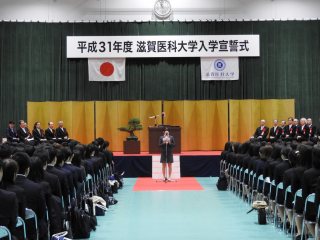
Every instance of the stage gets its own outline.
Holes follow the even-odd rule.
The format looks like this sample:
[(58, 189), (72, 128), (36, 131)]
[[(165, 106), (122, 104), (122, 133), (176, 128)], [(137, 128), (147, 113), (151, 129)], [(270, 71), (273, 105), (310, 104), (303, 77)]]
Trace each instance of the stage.
[[(208, 177), (212, 176), (215, 177), (219, 176), (220, 158), (221, 151), (188, 151), (186, 152), (182, 152), (179, 154), (173, 154), (180, 156), (180, 163), (181, 177)], [(116, 170), (120, 172), (125, 171), (124, 177), (152, 177), (152, 156), (159, 155), (161, 154), (150, 154), (147, 152), (142, 152), (139, 154), (125, 154), (122, 152), (114, 152), (114, 158), (115, 166)]]

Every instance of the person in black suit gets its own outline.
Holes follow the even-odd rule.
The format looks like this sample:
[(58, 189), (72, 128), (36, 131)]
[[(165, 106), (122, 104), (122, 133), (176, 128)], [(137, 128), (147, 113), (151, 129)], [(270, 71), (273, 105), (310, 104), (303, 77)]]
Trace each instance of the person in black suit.
[(67, 142), (70, 140), (69, 137), (69, 135), (66, 128), (63, 127), (63, 121), (59, 121), (58, 124), (58, 128), (56, 128), (56, 137), (61, 140)]
[[(32, 209), (36, 214), (38, 219), (39, 237), (41, 239), (47, 239), (47, 225), (45, 215), (46, 217), (46, 205), (45, 196), (43, 191), (41, 185), (36, 183), (32, 181), (27, 178), (30, 168), (30, 158), (26, 153), (22, 152), (18, 152), (13, 155), (13, 159), (17, 162), (19, 167), (19, 171), (16, 180), (16, 185), (24, 189), (25, 193), (26, 201), (26, 207)], [(27, 231), (28, 238), (32, 239), (36, 239), (36, 232), (32, 231), (34, 224), (27, 221), (26, 223), (28, 227), (26, 228), (30, 231)]]
[(287, 121), (283, 120), (282, 119), (280, 127), (282, 132), (281, 137), (282, 140), (286, 139), (285, 138), (285, 134), (286, 122)]
[(294, 118), (290, 117), (288, 119), (288, 124), (285, 128), (285, 134), (284, 139), (287, 141), (292, 141), (294, 139), (296, 132), (296, 127), (293, 123), (293, 119)]
[(309, 118), (307, 120), (307, 124), (309, 128), (309, 140), (313, 142), (313, 143), (317, 143), (318, 139), (317, 138), (317, 130), (316, 126), (313, 125), (312, 120), (313, 119)]
[[(312, 161), (313, 167), (305, 171), (303, 175), (302, 182), (302, 199), (304, 203), (306, 201), (305, 200), (309, 194), (314, 193), (315, 193), (316, 189), (317, 179), (320, 175), (320, 147), (319, 145), (315, 145), (312, 150)], [(305, 212), (305, 217), (307, 220), (314, 219), (315, 217), (316, 212), (314, 208), (311, 209), (313, 210)], [(298, 231), (298, 235), (301, 235), (302, 223), (302, 218), (297, 217), (296, 220), (296, 224)]]
[(0, 147), (0, 160), (3, 160), (10, 157), (11, 155), (11, 149), (9, 144), (7, 143), (3, 143), (5, 144), (1, 144)]
[(25, 124), (24, 120), (20, 120), (19, 123), (19, 129), (18, 127), (17, 132), (18, 138), (19, 138), (21, 142), (27, 143), (30, 142), (30, 143), (34, 140), (31, 133), (30, 132), (28, 128), (26, 122)]
[(254, 138), (259, 140), (264, 141), (266, 140), (269, 133), (269, 129), (266, 125), (265, 127), (266, 122), (263, 118), (260, 122), (260, 125), (256, 130), (254, 134), (251, 138)]
[(46, 140), (45, 135), (43, 130), (42, 130), (40, 126), (40, 122), (35, 122), (34, 127), (32, 132), (33, 138), (34, 136), (35, 143), (39, 144), (39, 143), (47, 141)]
[[(161, 154), (160, 161), (162, 164), (162, 168), (163, 180), (166, 181), (171, 181), (172, 168), (173, 158), (173, 149), (175, 145), (175, 142), (173, 136), (171, 136), (168, 130), (169, 129), (165, 129), (163, 136), (160, 136), (159, 141), (159, 145), (161, 149)], [(168, 175), (167, 175), (166, 171), (168, 165)]]
[(45, 131), (45, 138), (49, 141), (54, 142), (56, 139), (56, 135), (54, 127), (54, 123), (53, 122), (49, 122), (48, 124), (48, 128)]
[(6, 137), (8, 142), (19, 142), (19, 138), (17, 132), (15, 128), (15, 123), (13, 121), (9, 121), (8, 127), (6, 131)]
[(307, 124), (306, 118), (301, 118), (300, 120), (300, 124), (297, 128), (296, 134), (296, 138), (298, 142), (307, 141), (309, 140), (309, 128)]
[(281, 138), (282, 134), (282, 128), (278, 126), (278, 120), (275, 119), (273, 122), (273, 127), (270, 129), (269, 134), (269, 141), (273, 143), (274, 142)]
[(21, 218), (25, 219), (25, 212), (26, 204), (25, 193), (24, 189), (16, 185), (15, 183), (18, 171), (18, 165), (15, 160), (9, 159), (5, 159), (3, 162), (3, 168), (4, 172), (2, 181), (1, 188), (8, 191), (13, 192), (16, 194), (18, 201), (18, 213)]
[[(18, 217), (18, 202), (16, 194), (13, 192), (8, 191), (1, 189), (0, 190), (0, 201), (1, 205), (0, 210), (0, 225), (7, 227), (10, 231), (13, 236), (15, 236), (17, 217)], [(3, 173), (3, 168), (1, 160), (0, 162), (0, 182), (2, 181)], [(16, 239), (15, 237), (13, 238)]]

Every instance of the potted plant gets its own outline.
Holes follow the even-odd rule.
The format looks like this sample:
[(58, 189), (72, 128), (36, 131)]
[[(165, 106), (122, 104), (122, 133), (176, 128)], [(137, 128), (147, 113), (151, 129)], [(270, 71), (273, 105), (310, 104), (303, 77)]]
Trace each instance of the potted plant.
[(138, 118), (131, 118), (130, 120), (129, 118), (128, 124), (127, 126), (118, 128), (118, 130), (128, 132), (130, 135), (127, 137), (127, 141), (137, 141), (138, 139), (138, 137), (134, 135), (134, 131), (141, 130), (142, 130), (142, 125), (140, 123), (140, 119)]

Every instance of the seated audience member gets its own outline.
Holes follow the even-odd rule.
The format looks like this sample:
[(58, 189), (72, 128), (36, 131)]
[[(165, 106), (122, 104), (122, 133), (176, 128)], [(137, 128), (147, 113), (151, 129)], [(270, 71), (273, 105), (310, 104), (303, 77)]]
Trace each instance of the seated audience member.
[(318, 139), (317, 141), (317, 130), (316, 126), (313, 125), (312, 120), (313, 119), (309, 118), (307, 120), (307, 124), (309, 128), (309, 140), (313, 142), (313, 143), (317, 143)]
[(44, 132), (40, 127), (40, 122), (35, 122), (32, 134), (36, 143), (39, 144), (37, 143), (45, 142), (46, 140)]
[(34, 140), (31, 133), (30, 132), (28, 128), (26, 122), (25, 124), (24, 120), (20, 120), (19, 123), (19, 128), (17, 129), (17, 133), (18, 137), (20, 140), (20, 141), (25, 143), (32, 142)]
[(80, 151), (78, 150), (74, 150), (73, 155), (72, 161), (71, 159), (73, 165), (77, 167), (80, 171), (81, 181), (82, 182), (85, 180), (86, 176), (86, 172), (84, 166), (82, 164), (82, 155)]
[(1, 188), (8, 191), (13, 192), (16, 194), (18, 202), (18, 213), (21, 218), (25, 219), (25, 212), (26, 204), (25, 193), (24, 189), (16, 185), (15, 183), (18, 172), (18, 165), (15, 160), (9, 159), (5, 159), (3, 162), (3, 172), (4, 170)]
[(296, 127), (293, 123), (293, 119), (294, 118), (290, 117), (288, 119), (288, 125), (286, 125), (285, 130), (285, 134), (284, 139), (287, 141), (292, 141), (294, 138), (296, 131)]
[(277, 143), (276, 142), (273, 146), (273, 150), (271, 154), (271, 158), (267, 161), (264, 174), (263, 173), (264, 178), (267, 178), (267, 182), (272, 182), (270, 181), (274, 180), (274, 170), (277, 165), (282, 162), (281, 155), (282, 145)]
[[(17, 162), (19, 167), (19, 171), (16, 180), (16, 185), (24, 189), (25, 193), (26, 201), (26, 207), (32, 209), (36, 214), (38, 219), (39, 237), (41, 239), (47, 239), (47, 225), (45, 215), (46, 217), (46, 205), (45, 196), (43, 191), (41, 185), (38, 184), (32, 181), (27, 178), (30, 170), (30, 158), (26, 153), (22, 152), (18, 152), (13, 155), (13, 159)], [(32, 239), (36, 239), (36, 233), (32, 229), (33, 223), (30, 224), (30, 221), (26, 221), (28, 231), (27, 232), (28, 238)]]
[(57, 233), (62, 231), (62, 218), (61, 214), (62, 210), (61, 200), (60, 198), (53, 195), (52, 196), (50, 185), (49, 183), (45, 181), (44, 176), (43, 163), (38, 156), (34, 156), (29, 160), (31, 160), (30, 171), (28, 175), (28, 178), (33, 181), (37, 183), (41, 186), (43, 191), (45, 195), (46, 205), (48, 209), (48, 213), (50, 222), (51, 232), (53, 233)]
[(66, 128), (63, 127), (63, 121), (59, 121), (58, 124), (58, 128), (56, 128), (56, 138), (60, 139), (64, 141), (68, 141), (70, 140), (69, 137), (68, 133)]
[(278, 120), (274, 120), (273, 123), (273, 127), (270, 129), (269, 134), (269, 140), (271, 143), (275, 142), (279, 139), (281, 138), (282, 134), (282, 128), (278, 126)]
[(47, 171), (52, 174), (56, 175), (59, 179), (61, 190), (62, 195), (64, 200), (64, 205), (67, 206), (68, 206), (69, 202), (68, 203), (69, 193), (69, 186), (67, 174), (63, 171), (58, 169), (55, 167), (57, 159), (56, 155), (57, 153), (56, 149), (53, 147), (49, 147), (47, 148), (49, 155), (49, 159), (47, 166)]
[[(309, 194), (317, 192), (316, 191), (316, 187), (317, 179), (320, 175), (320, 147), (319, 145), (315, 145), (312, 150), (312, 162), (313, 166), (309, 169), (304, 172), (302, 180), (302, 199), (304, 203), (306, 199)], [(304, 220), (300, 217), (296, 217), (296, 224), (298, 232), (296, 233), (301, 236), (302, 224), (302, 220)], [(308, 220), (314, 219), (316, 214), (315, 208), (310, 211), (305, 212), (305, 218)]]
[(9, 144), (5, 143), (6, 144), (1, 144), (0, 147), (0, 160), (3, 160), (10, 157), (11, 155), (11, 149)]
[(266, 141), (269, 131), (269, 129), (266, 125), (265, 127), (266, 121), (262, 119), (260, 122), (260, 125), (256, 130), (254, 134), (251, 138), (254, 138), (262, 141)]
[(6, 137), (8, 142), (19, 142), (19, 138), (17, 132), (15, 128), (15, 123), (13, 121), (9, 121), (8, 127), (6, 131)]
[[(10, 231), (14, 238), (15, 240), (16, 225), (18, 214), (18, 202), (16, 194), (13, 192), (8, 191), (1, 189), (0, 190), (0, 201), (1, 205), (0, 210), (0, 225), (7, 227)], [(3, 176), (3, 172), (2, 163), (0, 160), (0, 183), (1, 181)]]
[[(316, 214), (317, 213), (320, 206), (320, 177), (318, 177), (317, 180), (315, 195), (315, 204), (314, 206), (316, 210)], [(313, 226), (308, 226), (308, 228), (311, 233), (314, 238), (315, 236), (315, 230)], [(319, 225), (320, 219), (316, 219), (316, 222), (317, 220)]]
[(308, 141), (309, 139), (309, 128), (307, 124), (307, 122), (305, 118), (301, 118), (300, 121), (300, 125), (297, 127), (296, 136), (297, 141), (301, 142), (304, 141)]
[(291, 163), (289, 160), (289, 154), (291, 150), (291, 148), (287, 146), (285, 147), (283, 147), (281, 151), (281, 162), (275, 166), (274, 171), (274, 176), (275, 184), (277, 185), (281, 182), (283, 182), (283, 176), (284, 172), (290, 168), (291, 168)]
[(271, 145), (267, 145), (262, 147), (261, 147), (259, 151), (260, 158), (257, 160), (255, 172), (257, 177), (258, 177), (264, 173), (265, 169), (267, 166), (267, 161), (271, 156), (273, 149)]
[(56, 135), (53, 122), (49, 122), (48, 124), (48, 128), (45, 131), (45, 137), (47, 140), (52, 142), (56, 140)]

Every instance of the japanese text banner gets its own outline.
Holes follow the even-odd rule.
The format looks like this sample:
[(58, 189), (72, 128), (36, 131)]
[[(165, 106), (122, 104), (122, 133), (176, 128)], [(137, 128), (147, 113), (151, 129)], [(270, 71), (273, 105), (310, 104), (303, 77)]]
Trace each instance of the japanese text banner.
[(67, 58), (146, 58), (150, 57), (154, 58), (159, 57), (258, 57), (260, 54), (259, 35), (165, 35), (158, 36), (67, 36)]

